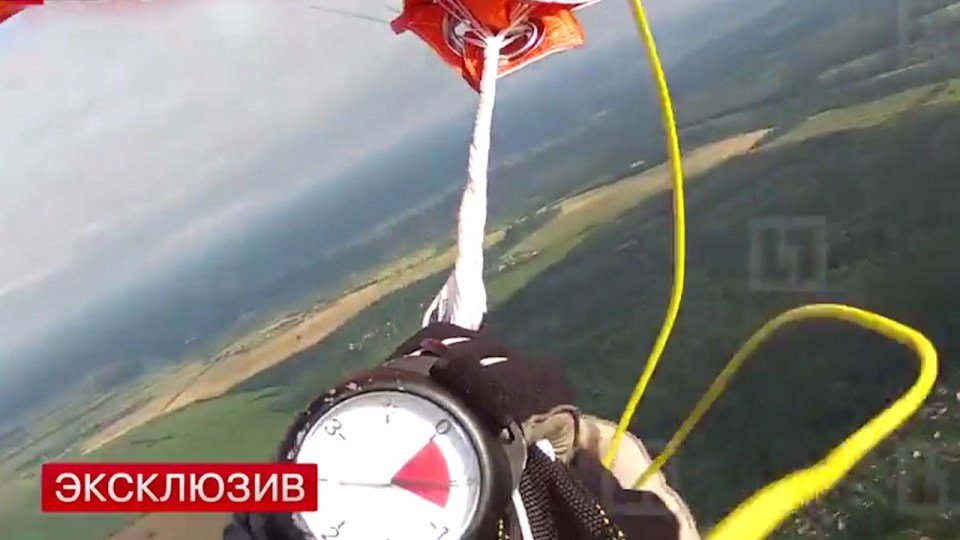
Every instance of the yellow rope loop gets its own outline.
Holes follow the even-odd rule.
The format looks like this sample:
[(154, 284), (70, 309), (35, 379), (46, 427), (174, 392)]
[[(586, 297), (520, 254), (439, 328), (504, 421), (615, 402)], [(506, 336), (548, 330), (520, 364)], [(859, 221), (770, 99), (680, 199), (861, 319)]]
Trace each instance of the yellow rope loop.
[(682, 299), (685, 277), (685, 242), (686, 238), (682, 159), (671, 97), (654, 38), (641, 0), (632, 0), (637, 24), (646, 48), (653, 78), (657, 87), (661, 107), (663, 127), (666, 133), (668, 155), (673, 179), (674, 231), (674, 281), (665, 319), (642, 374), (638, 380), (622, 414), (610, 446), (603, 460), (603, 464), (608, 468), (612, 466), (623, 437), (629, 426), (662, 355), (678, 315)]
[[(788, 324), (808, 319), (823, 318), (847, 321), (910, 346), (920, 357), (920, 375), (913, 388), (928, 380), (931, 388), (937, 372), (937, 353), (927, 338), (914, 329), (880, 315), (853, 307), (836, 304), (811, 304), (789, 310), (770, 320), (745, 342), (726, 365), (658, 456), (637, 480), (634, 484), (635, 489), (640, 487), (661, 469), (668, 459), (672, 457), (716, 400), (726, 389), (733, 377), (750, 355), (768, 338), (779, 329)], [(918, 408), (929, 393), (929, 387), (918, 400), (911, 400), (913, 411)], [(923, 371), (932, 369), (932, 374)]]
[(792, 513), (833, 487), (868, 453), (905, 422), (923, 403), (933, 388), (938, 372), (937, 352), (929, 340), (916, 330), (875, 313), (840, 304), (814, 304), (799, 307), (782, 313), (762, 326), (737, 352), (698, 403), (664, 450), (635, 484), (640, 486), (672, 456), (714, 402), (726, 388), (737, 371), (758, 346), (784, 325), (800, 321), (821, 318), (835, 319), (855, 324), (906, 345), (919, 356), (919, 374), (914, 384), (901, 397), (829, 452), (827, 456), (811, 467), (798, 471), (763, 488), (741, 504), (708, 535), (708, 540), (750, 540), (766, 538)]
[[(742, 503), (711, 532), (708, 540), (748, 540), (765, 538), (792, 513), (832, 487), (844, 477), (856, 463), (906, 421), (923, 403), (933, 388), (938, 372), (937, 353), (930, 341), (918, 331), (875, 313), (839, 304), (817, 304), (804, 306), (782, 313), (762, 326), (735, 354), (658, 457), (636, 482), (634, 487), (641, 487), (671, 457), (720, 395), (749, 355), (772, 334), (786, 324), (807, 319), (830, 318), (848, 322), (876, 332), (912, 348), (919, 358), (919, 375), (914, 385), (895, 402), (846, 439), (815, 465), (792, 474), (767, 486)], [(631, 0), (638, 28), (647, 51), (652, 75), (657, 86), (673, 180), (675, 233), (675, 270), (673, 288), (665, 319), (645, 367), (622, 414), (611, 445), (603, 460), (608, 469), (615, 460), (620, 444), (661, 357), (679, 312), (685, 277), (685, 218), (682, 162), (670, 93), (652, 33), (641, 0)]]

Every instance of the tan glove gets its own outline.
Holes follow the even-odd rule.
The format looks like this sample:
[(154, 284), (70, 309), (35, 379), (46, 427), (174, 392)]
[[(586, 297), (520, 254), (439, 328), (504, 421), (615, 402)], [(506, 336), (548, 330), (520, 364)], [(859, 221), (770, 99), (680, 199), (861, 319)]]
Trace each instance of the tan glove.
[(580, 439), (579, 434), (581, 422), (579, 409), (572, 405), (558, 405), (548, 411), (530, 416), (521, 424), (525, 440), (534, 445), (537, 441), (544, 440), (549, 442), (557, 459), (565, 464), (569, 464), (578, 448), (582, 448), (579, 444)]

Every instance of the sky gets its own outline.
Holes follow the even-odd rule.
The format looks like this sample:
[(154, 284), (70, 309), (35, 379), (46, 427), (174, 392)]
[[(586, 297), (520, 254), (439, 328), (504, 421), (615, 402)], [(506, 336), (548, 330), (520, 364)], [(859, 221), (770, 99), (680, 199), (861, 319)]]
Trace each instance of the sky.
[[(70, 285), (79, 304), (150, 265), (174, 260), (184, 249), (276, 209), (319, 182), (335, 183), (339, 173), (474, 107), (476, 95), (422, 43), (410, 34), (395, 36), (385, 24), (311, 8), (311, 4), (388, 20), (392, 15), (390, 4), (374, 0), (156, 0), (150, 3), (58, 2), (30, 9), (0, 25), (0, 323), (0, 341), (6, 344), (27, 340), (46, 325), (45, 310), (16, 301), (26, 293), (51, 287), (67, 270), (90, 260), (116, 260), (115, 272)], [(581, 12), (590, 43), (605, 43), (633, 31), (627, 4), (610, 1)], [(270, 160), (289, 160), (283, 177), (252, 177), (242, 172)], [(651, 2), (652, 15), (670, 16), (696, 0)], [(317, 147), (294, 154), (282, 151), (285, 139), (315, 136)], [(534, 87), (537, 69), (512, 75), (512, 93)], [(126, 256), (135, 245), (139, 260)]]

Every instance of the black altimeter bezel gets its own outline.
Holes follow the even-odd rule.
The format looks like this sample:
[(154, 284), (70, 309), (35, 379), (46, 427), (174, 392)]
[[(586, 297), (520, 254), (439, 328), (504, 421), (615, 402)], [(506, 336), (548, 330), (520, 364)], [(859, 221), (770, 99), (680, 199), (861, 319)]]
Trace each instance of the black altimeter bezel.
[[(410, 394), (430, 401), (447, 412), (461, 427), (473, 446), (479, 462), (479, 494), (476, 513), (469, 521), (460, 540), (473, 540), (487, 536), (496, 529), (498, 522), (509, 505), (512, 492), (517, 487), (526, 456), (525, 447), (519, 427), (501, 430), (470, 410), (462, 400), (421, 371), (428, 370), (432, 362), (421, 358), (406, 366), (399, 362), (351, 376), (312, 402), (294, 421), (278, 449), (276, 459), (281, 462), (294, 462), (307, 433), (336, 406), (359, 395), (380, 392), (398, 392)], [(297, 513), (272, 514), (277, 526), (291, 539), (316, 540)]]

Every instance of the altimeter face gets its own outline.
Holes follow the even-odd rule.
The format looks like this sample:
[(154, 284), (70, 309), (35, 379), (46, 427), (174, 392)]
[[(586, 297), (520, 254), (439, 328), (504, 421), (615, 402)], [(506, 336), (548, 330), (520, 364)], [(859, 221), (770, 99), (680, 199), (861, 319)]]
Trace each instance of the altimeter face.
[(295, 458), (296, 462), (318, 464), (318, 511), (299, 514), (317, 540), (459, 540), (478, 512), (481, 484), (480, 461), (474, 443), (454, 416), (434, 402), (416, 395), (399, 391), (375, 391), (350, 397), (327, 411), (307, 433)]

